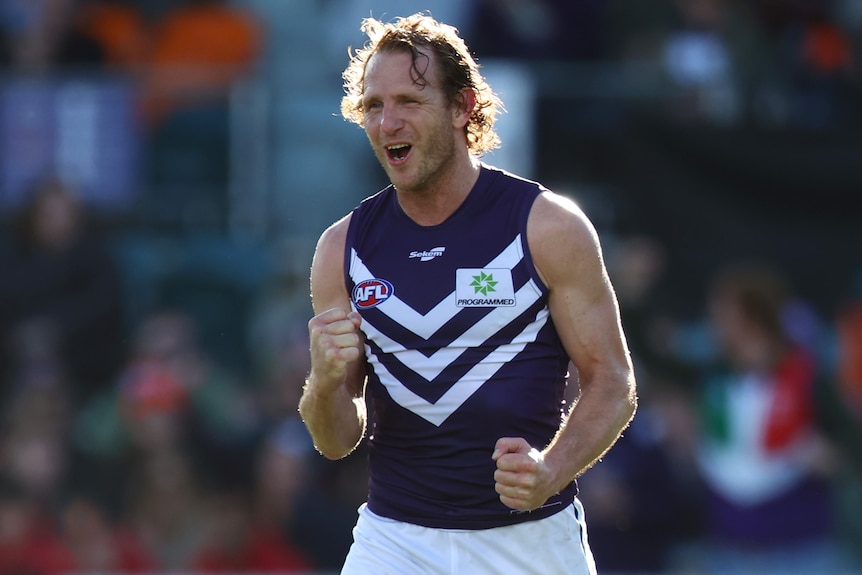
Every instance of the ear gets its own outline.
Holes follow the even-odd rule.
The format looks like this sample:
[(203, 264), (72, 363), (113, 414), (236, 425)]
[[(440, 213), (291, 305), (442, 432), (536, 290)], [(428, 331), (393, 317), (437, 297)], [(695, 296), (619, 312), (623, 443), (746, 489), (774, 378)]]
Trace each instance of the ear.
[(464, 88), (456, 95), (455, 102), (453, 109), (453, 121), (454, 127), (460, 129), (465, 127), (469, 121), (476, 104), (476, 92), (471, 88)]

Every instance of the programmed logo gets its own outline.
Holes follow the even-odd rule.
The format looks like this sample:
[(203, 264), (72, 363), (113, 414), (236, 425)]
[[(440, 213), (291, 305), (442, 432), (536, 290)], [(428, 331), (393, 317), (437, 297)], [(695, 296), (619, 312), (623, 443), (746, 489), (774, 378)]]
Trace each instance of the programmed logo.
[(461, 307), (512, 307), (516, 305), (515, 293), (511, 270), (504, 268), (458, 268), (456, 272), (456, 306)]
[(357, 308), (362, 309), (369, 309), (379, 305), (388, 299), (393, 295), (394, 291), (393, 285), (389, 282), (385, 280), (376, 278), (362, 281), (355, 286), (352, 293), (352, 299)]

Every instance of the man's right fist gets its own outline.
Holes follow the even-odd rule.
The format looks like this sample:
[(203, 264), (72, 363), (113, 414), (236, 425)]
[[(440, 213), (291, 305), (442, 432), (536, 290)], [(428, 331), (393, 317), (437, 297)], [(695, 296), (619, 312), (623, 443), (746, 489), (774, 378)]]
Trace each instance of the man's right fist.
[(359, 329), (362, 317), (355, 311), (349, 312), (340, 308), (333, 308), (314, 316), (309, 322), (310, 349), (311, 355), (311, 371), (316, 384), (325, 388), (333, 388), (342, 383), (348, 364), (358, 360), (362, 354), (362, 338)]

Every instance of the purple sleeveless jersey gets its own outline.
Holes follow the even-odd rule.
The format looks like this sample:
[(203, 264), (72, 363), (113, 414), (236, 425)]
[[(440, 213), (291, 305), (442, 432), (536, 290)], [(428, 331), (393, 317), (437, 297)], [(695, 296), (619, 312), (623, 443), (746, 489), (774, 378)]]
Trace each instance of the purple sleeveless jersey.
[(434, 528), (482, 529), (546, 517), (566, 507), (577, 493), (574, 482), (541, 508), (527, 513), (513, 511), (500, 502), (494, 488), (492, 451), (499, 437), (524, 437), (534, 448), (544, 448), (558, 431), (563, 413), (568, 360), (547, 309), (547, 289), (539, 278), (527, 248), (526, 227), (529, 210), (542, 189), (539, 185), (483, 165), (479, 179), (463, 205), (441, 225), (420, 227), (403, 213), (391, 186), (361, 203), (352, 214), (346, 244), (345, 275), (353, 306), (362, 315), (368, 363), (368, 391), (372, 400), (372, 425), (369, 446), (370, 477), (368, 507), (378, 515)]

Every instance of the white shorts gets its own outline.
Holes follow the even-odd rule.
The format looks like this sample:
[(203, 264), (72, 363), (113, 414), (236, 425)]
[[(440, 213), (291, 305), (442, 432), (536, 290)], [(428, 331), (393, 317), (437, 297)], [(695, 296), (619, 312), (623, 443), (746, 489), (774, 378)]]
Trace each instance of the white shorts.
[(577, 498), (573, 505), (547, 518), (503, 527), (481, 530), (460, 530), (428, 528), (381, 517), (368, 510), (365, 505), (360, 507), (358, 521), (353, 531), (354, 540), (341, 571), (342, 575), (557, 575), (596, 575), (596, 567), (588, 544), (583, 509)]

